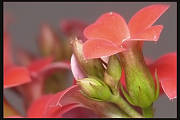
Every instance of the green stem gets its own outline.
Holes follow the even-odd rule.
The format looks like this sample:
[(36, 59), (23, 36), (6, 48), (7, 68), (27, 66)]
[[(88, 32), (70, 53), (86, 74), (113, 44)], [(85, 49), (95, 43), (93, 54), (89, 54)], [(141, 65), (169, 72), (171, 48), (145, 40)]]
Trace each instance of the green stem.
[(147, 118), (153, 118), (154, 114), (153, 110), (153, 106), (152, 105), (146, 108), (142, 108), (143, 114), (144, 117)]
[(112, 96), (110, 101), (113, 103), (115, 103), (117, 105), (125, 112), (130, 116), (134, 118), (142, 118), (144, 117), (140, 114), (129, 105), (121, 96)]

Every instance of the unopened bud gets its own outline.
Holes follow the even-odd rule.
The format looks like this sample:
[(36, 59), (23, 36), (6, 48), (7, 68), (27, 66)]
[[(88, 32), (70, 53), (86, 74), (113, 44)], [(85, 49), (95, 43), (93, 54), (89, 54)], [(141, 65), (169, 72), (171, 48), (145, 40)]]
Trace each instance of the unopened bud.
[(134, 49), (130, 49), (126, 52), (122, 53), (120, 53), (120, 59), (122, 63), (123, 67), (125, 71), (126, 86), (128, 93), (127, 95), (125, 92), (125, 97), (129, 100), (130, 100), (129, 102), (136, 106), (143, 108), (149, 107), (155, 101), (157, 97), (155, 89), (155, 86), (153, 78), (149, 70), (144, 61), (143, 55), (141, 49), (135, 48)]
[(107, 101), (111, 98), (112, 94), (110, 89), (109, 88), (103, 81), (99, 80), (98, 80), (95, 78), (87, 78), (79, 80), (78, 80), (77, 84), (80, 85), (82, 91), (87, 97), (97, 100)]
[(85, 59), (84, 55), (83, 54), (83, 46), (81, 41), (76, 39), (73, 39), (72, 42), (73, 51), (77, 60), (80, 65), (80, 66), (84, 73), (88, 76), (94, 76), (99, 78), (99, 79), (103, 80), (104, 70), (104, 68), (102, 64), (100, 59), (93, 59), (89, 60)]
[(110, 57), (108, 62), (107, 69), (107, 73), (112, 76), (112, 77), (115, 82), (115, 84), (118, 84), (119, 81), (121, 76), (121, 67), (118, 57), (115, 55), (114, 55)]

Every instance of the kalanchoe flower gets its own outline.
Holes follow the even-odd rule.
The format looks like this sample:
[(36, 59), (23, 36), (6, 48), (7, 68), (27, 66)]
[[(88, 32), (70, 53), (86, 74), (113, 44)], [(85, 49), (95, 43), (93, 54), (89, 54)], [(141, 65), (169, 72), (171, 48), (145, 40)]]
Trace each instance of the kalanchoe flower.
[(33, 58), (33, 59), (26, 54), (28, 52), (24, 53), (24, 60), (21, 62), (23, 62), (21, 66), (16, 65), (13, 60), (11, 54), (10, 43), (8, 33), (7, 35), (7, 31), (5, 35), (4, 33), (4, 88), (16, 87), (17, 92), (21, 94), (23, 97), (25, 102), (24, 102), (26, 107), (28, 107), (31, 102), (41, 96), (43, 92), (44, 79), (50, 75), (58, 70), (67, 69), (71, 68), (68, 62), (57, 62), (51, 63), (53, 62), (53, 58), (52, 57), (38, 58)]
[[(135, 14), (131, 19), (127, 25), (124, 19), (118, 14), (114, 12), (107, 13), (101, 16), (94, 24), (90, 25), (84, 30), (84, 34), (88, 40), (84, 43), (83, 48), (84, 54), (87, 59), (93, 58), (97, 58), (105, 56), (109, 56), (114, 54), (119, 53), (120, 57), (120, 61), (124, 69), (125, 73), (126, 83), (128, 94), (125, 92), (123, 92), (126, 98), (131, 104), (144, 108), (149, 107), (157, 98), (159, 91), (159, 87), (155, 88), (154, 82), (153, 78), (144, 61), (144, 58), (142, 52), (142, 42), (138, 41), (157, 41), (164, 26), (160, 25), (152, 26), (153, 23), (168, 9), (169, 5), (152, 5), (142, 9)], [(92, 52), (92, 49), (96, 49), (96, 53)]]
[[(112, 12), (106, 13), (101, 16), (94, 24), (92, 24), (85, 28), (84, 33), (85, 36), (88, 40), (84, 43), (83, 48), (84, 54), (87, 59), (94, 58), (99, 58), (105, 56), (109, 56), (123, 51), (128, 48), (124, 48), (123, 43), (127, 41), (157, 41), (161, 32), (163, 28), (163, 26), (162, 25), (158, 25), (152, 26), (153, 23), (167, 10), (169, 6), (167, 5), (152, 5), (147, 7), (146, 7), (137, 12), (131, 19), (128, 24), (127, 26), (127, 24), (123, 17), (118, 14), (119, 13)], [(96, 51), (95, 53), (92, 49), (93, 49), (97, 50)]]
[(76, 36), (78, 39), (85, 40), (85, 38), (83, 34), (83, 32), (84, 28), (88, 25), (82, 21), (78, 20), (70, 20), (66, 19), (68, 20), (64, 20), (60, 22), (60, 28), (65, 35), (68, 36)]
[(14, 65), (11, 53), (11, 47), (10, 40), (10, 36), (9, 36), (7, 31), (4, 32), (4, 36), (3, 40), (4, 42), (3, 47), (4, 45), (3, 54), (3, 63), (4, 67), (3, 65), (4, 71), (4, 88), (7, 88), (23, 84), (30, 82), (31, 80), (29, 73), (29, 71), (24, 67), (20, 66), (16, 66)]

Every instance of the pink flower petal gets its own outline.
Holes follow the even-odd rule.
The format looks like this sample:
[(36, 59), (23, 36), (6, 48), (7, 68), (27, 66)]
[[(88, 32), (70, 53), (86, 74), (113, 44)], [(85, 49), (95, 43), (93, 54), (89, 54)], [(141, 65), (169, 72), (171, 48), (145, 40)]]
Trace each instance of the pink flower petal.
[(123, 40), (130, 38), (130, 35), (128, 27), (126, 22), (123, 17), (122, 17), (118, 14), (114, 12), (108, 12), (110, 13), (106, 13), (101, 16), (100, 17), (94, 24), (92, 24), (85, 28), (84, 33), (85, 37), (88, 39), (103, 39), (108, 40), (114, 43), (115, 44), (120, 46), (121, 45)]
[(84, 41), (85, 41), (85, 39), (83, 33), (84, 28), (88, 25), (82, 21), (78, 20), (63, 20), (62, 22), (61, 20), (60, 27), (63, 33), (67, 35), (68, 36), (70, 36), (74, 34), (79, 38), (77, 39), (80, 39)]
[[(79, 87), (76, 85), (74, 85), (68, 88), (63, 91), (60, 92), (56, 94), (50, 99), (49, 100), (46, 106), (45, 114), (53, 114), (57, 113), (57, 109), (63, 109), (62, 107), (67, 105), (72, 104), (72, 107), (68, 108), (68, 110), (69, 110), (75, 107), (75, 106), (79, 106), (81, 104), (77, 104), (80, 103), (71, 96), (71, 95), (75, 93), (75, 91), (79, 90)], [(62, 111), (60, 112), (58, 113), (61, 114), (62, 114), (63, 111)]]
[(125, 49), (120, 47), (115, 44), (113, 44), (113, 42), (107, 40), (99, 39), (92, 39), (94, 40), (89, 40), (84, 43), (83, 46), (83, 50), (85, 58), (89, 59), (96, 58), (104, 57), (112, 55), (125, 50)]
[(155, 25), (157, 26), (153, 26), (145, 30), (144, 32), (137, 34), (132, 35), (131, 39), (128, 40), (131, 40), (146, 41), (158, 41), (160, 34), (163, 28), (163, 26), (161, 25)]
[(53, 58), (51, 57), (46, 57), (48, 58), (44, 58), (33, 61), (28, 67), (29, 71), (34, 72), (38, 72), (46, 66), (50, 64), (53, 60)]
[(157, 72), (159, 80), (164, 91), (169, 98), (169, 99), (173, 99), (177, 97), (177, 55), (174, 51), (173, 53), (169, 53), (162, 56), (157, 60), (150, 66), (151, 71), (155, 71), (156, 68), (157, 70)]
[(47, 115), (49, 114), (44, 114), (45, 106), (47, 103), (49, 99), (52, 99), (50, 98), (54, 96), (52, 95), (47, 95), (43, 96), (33, 102), (29, 108), (27, 112), (27, 117), (30, 118), (37, 118), (52, 117)]
[(29, 72), (25, 67), (12, 67), (10, 68), (6, 68), (8, 69), (4, 70), (4, 88), (7, 88), (16, 86), (31, 82), (31, 80)]
[(169, 7), (169, 5), (164, 5), (158, 4), (156, 5), (151, 5), (144, 8), (138, 11), (131, 19), (128, 24), (129, 30), (130, 28), (131, 35), (137, 34), (142, 32), (148, 28), (152, 26), (152, 24), (154, 24), (159, 18)]
[(84, 78), (85, 76), (81, 70), (79, 65), (76, 59), (74, 53), (71, 57), (71, 70), (75, 79), (78, 80)]
[(50, 100), (56, 95), (52, 95), (48, 94), (50, 95), (45, 95), (34, 101), (30, 107), (29, 108), (27, 114), (28, 112), (28, 118), (62, 118), (62, 114), (63, 114), (74, 108), (78, 107), (79, 106), (78, 103), (74, 103), (66, 105), (60, 106), (49, 106), (50, 109), (51, 107), (51, 112), (50, 110), (47, 114), (47, 106), (49, 102), (49, 100)]
[(82, 107), (77, 107), (73, 109), (72, 109), (61, 116), (63, 116), (63, 118), (96, 118), (100, 117), (97, 115), (92, 111), (86, 108)]

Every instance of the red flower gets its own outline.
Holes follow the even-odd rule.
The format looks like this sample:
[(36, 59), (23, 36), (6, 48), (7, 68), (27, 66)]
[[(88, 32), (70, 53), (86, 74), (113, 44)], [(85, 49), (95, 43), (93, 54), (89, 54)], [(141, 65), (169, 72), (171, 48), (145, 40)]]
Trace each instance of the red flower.
[[(85, 108), (76, 100), (71, 97), (71, 95), (79, 89), (77, 85), (73, 85), (75, 86), (70, 87), (65, 90), (53, 95), (46, 95), (41, 97), (32, 103), (28, 110), (27, 117), (30, 118), (59, 118), (76, 117), (80, 118), (85, 117), (91, 117), (96, 115), (91, 111), (86, 108)], [(83, 116), (86, 115), (88, 116)]]
[[(111, 12), (103, 14), (94, 24), (92, 24), (85, 28), (84, 33), (85, 36), (88, 40), (84, 43), (83, 47), (83, 51), (85, 56), (87, 59), (94, 58), (99, 58), (105, 56), (109, 56), (123, 51), (127, 48), (122, 44), (126, 41), (157, 41), (163, 28), (163, 26), (162, 25), (158, 25), (152, 26), (153, 22), (154, 24), (158, 18), (167, 10), (169, 6), (167, 5), (152, 5), (147, 7), (146, 7), (137, 12), (131, 19), (128, 24), (127, 26), (127, 24), (123, 17), (118, 14), (114, 12)], [(129, 42), (127, 43), (128, 47), (131, 46)], [(96, 52), (95, 53), (92, 49), (96, 50)]]
[(173, 99), (177, 97), (177, 54), (174, 52), (170, 53), (169, 53), (162, 56), (151, 64), (149, 68), (150, 68), (151, 72), (151, 73), (155, 73), (156, 68), (157, 69), (158, 77), (162, 87), (163, 91), (165, 92), (169, 99)]
[(7, 32), (4, 32), (4, 42), (3, 47), (4, 45), (3, 54), (5, 55), (3, 55), (4, 75), (4, 88), (12, 87), (15, 86), (30, 82), (31, 80), (29, 75), (29, 71), (24, 67), (15, 66), (12, 59), (11, 53), (10, 38)]
[(76, 37), (78, 37), (80, 39), (84, 40), (85, 39), (83, 33), (84, 28), (88, 25), (87, 24), (79, 20), (63, 20), (62, 22), (61, 20), (60, 27), (60, 28), (65, 35), (68, 36), (76, 35)]
[[(61, 62), (53, 63), (52, 65), (53, 58), (51, 57), (49, 57), (37, 59), (31, 62), (29, 65), (25, 66), (18, 66), (14, 64), (11, 54), (11, 49), (9, 36), (6, 31), (4, 34), (4, 60), (3, 58), (4, 62), (4, 88), (7, 88), (16, 86), (31, 82), (32, 81), (31, 78), (32, 76), (36, 76), (42, 74), (42, 72), (46, 72), (51, 69), (69, 69), (69, 63), (65, 62)], [(56, 66), (57, 64), (57, 68)]]

